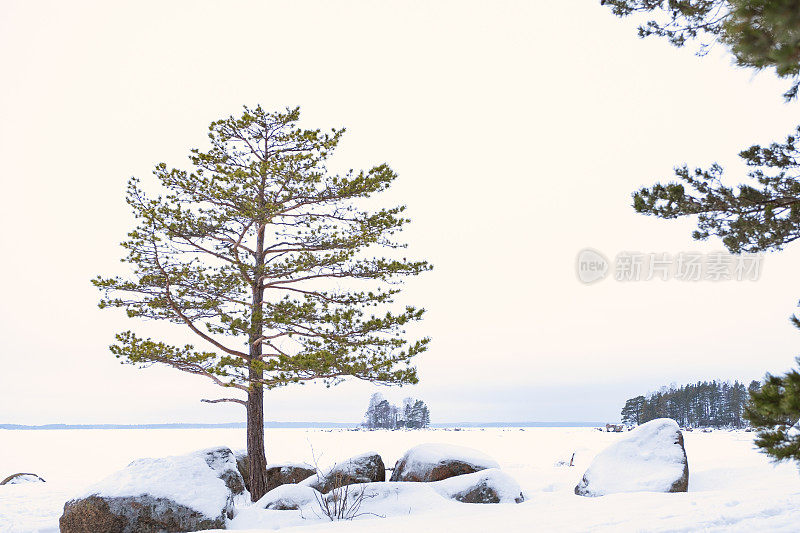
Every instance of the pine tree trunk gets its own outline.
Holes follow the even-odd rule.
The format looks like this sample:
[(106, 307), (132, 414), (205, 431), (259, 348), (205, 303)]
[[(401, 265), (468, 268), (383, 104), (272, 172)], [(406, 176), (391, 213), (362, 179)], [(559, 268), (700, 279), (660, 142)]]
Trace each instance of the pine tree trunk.
[[(263, 387), (254, 385), (248, 393), (247, 412), (247, 449), (249, 465), (249, 484), (252, 502), (258, 501), (266, 492), (266, 465), (264, 431)], [(251, 368), (251, 373), (255, 371)]]
[[(264, 261), (264, 224), (259, 227), (257, 236), (254, 279), (252, 288), (253, 306), (251, 317), (249, 381), (250, 381), (247, 406), (247, 442), (249, 465), (249, 480), (251, 499), (254, 503), (266, 493), (266, 464), (264, 434), (264, 390), (261, 381), (263, 377), (263, 367), (256, 367), (254, 363), (260, 364), (263, 359), (261, 339), (263, 332), (263, 318), (262, 314), (263, 298), (262, 277)], [(263, 207), (263, 181), (259, 205)]]

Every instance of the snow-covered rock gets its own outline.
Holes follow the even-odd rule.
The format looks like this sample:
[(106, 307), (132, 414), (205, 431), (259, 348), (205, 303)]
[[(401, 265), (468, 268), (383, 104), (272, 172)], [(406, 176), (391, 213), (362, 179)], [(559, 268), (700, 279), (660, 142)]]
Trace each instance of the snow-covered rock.
[(289, 484), (295, 484), (314, 476), (317, 472), (314, 467), (305, 463), (284, 463), (282, 464), (276, 464), (268, 465), (266, 472), (266, 483), (268, 492), (282, 485)]
[(382, 482), (386, 480), (384, 463), (380, 455), (374, 452), (368, 452), (348, 459), (336, 464), (327, 472), (310, 477), (301, 482), (301, 484), (315, 489), (321, 492), (326, 493), (337, 487), (353, 484), (360, 484), (374, 482)]
[(441, 444), (422, 444), (410, 449), (396, 464), (390, 481), (431, 482), (492, 468), (499, 468), (499, 464), (493, 459), (480, 451), (465, 447)]
[[(268, 492), (281, 485), (298, 483), (317, 473), (313, 466), (305, 463), (279, 463), (277, 464), (268, 464), (266, 471), (266, 491)], [(249, 459), (246, 450), (238, 450), (234, 452), (236, 460), (237, 468), (243, 479), (247, 490), (249, 490)]]
[(233, 451), (236, 462), (237, 469), (242, 477), (246, 490), (250, 491), (249, 482), (249, 460), (248, 455), (246, 450), (241, 449)]
[(209, 468), (218, 474), (218, 477), (222, 480), (233, 495), (242, 495), (246, 490), (243, 479), (238, 470), (235, 456), (229, 448), (225, 447), (220, 447), (200, 451), (195, 453), (202, 455)]
[(245, 494), (244, 483), (237, 469), (234, 454), (230, 449), (222, 447), (203, 450), (180, 456), (137, 459), (125, 468), (90, 486), (82, 496), (66, 503), (60, 522), (61, 533), (78, 533), (101, 531), (128, 533), (143, 531), (187, 531), (220, 528), (225, 527), (225, 519), (233, 516), (233, 497)]
[(320, 493), (316, 490), (310, 487), (296, 484), (283, 484), (271, 490), (260, 499), (253, 504), (253, 508), (275, 510), (297, 510), (304, 506), (318, 501), (321, 497)]
[(94, 496), (68, 501), (64, 508), (64, 512), (59, 521), (60, 533), (92, 533), (105, 532), (124, 533), (177, 532), (221, 529), (225, 527), (225, 514), (215, 517), (211, 517), (203, 513), (165, 498), (154, 498), (145, 494), (139, 496), (117, 497), (106, 497)]
[(688, 463), (684, 447), (684, 440), (678, 424), (673, 419), (661, 418), (645, 423), (632, 431), (619, 441), (611, 445), (597, 455), (586, 471), (581, 481), (575, 488), (575, 494), (586, 496), (600, 496), (613, 493), (650, 491), (655, 492), (686, 492), (688, 488)]
[(473, 473), (461, 475), (445, 479), (430, 484), (438, 493), (448, 498), (467, 503), (520, 503), (524, 500), (524, 496), (518, 483), (510, 476), (497, 468), (492, 468)]
[(35, 474), (27, 473), (17, 473), (11, 475), (0, 481), (0, 486), (5, 485), (11, 485), (29, 483), (38, 483), (45, 482), (44, 479)]

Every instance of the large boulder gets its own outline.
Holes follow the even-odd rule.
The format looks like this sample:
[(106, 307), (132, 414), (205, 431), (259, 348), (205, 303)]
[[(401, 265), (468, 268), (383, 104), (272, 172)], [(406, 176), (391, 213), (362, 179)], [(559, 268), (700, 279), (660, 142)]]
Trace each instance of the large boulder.
[(139, 459), (89, 488), (84, 495), (66, 503), (60, 522), (61, 533), (146, 533), (191, 531), (224, 528), (226, 518), (232, 518), (234, 497), (245, 494), (244, 482), (237, 469), (234, 454), (230, 449), (222, 447), (199, 451), (181, 456)]
[(325, 473), (310, 477), (302, 481), (303, 485), (311, 487), (323, 493), (327, 493), (336, 488), (348, 485), (375, 482), (381, 482), (386, 481), (385, 466), (380, 454), (369, 452), (348, 459), (335, 465)]
[(266, 472), (266, 483), (268, 492), (282, 485), (289, 484), (295, 484), (307, 479), (317, 473), (316, 469), (312, 466), (304, 463), (288, 463), (280, 464), (268, 465)]
[(480, 451), (465, 447), (441, 444), (422, 444), (410, 449), (396, 464), (390, 480), (395, 481), (426, 482), (438, 481), (456, 476), (473, 473), (492, 468), (499, 468), (499, 464), (494, 460)]
[(663, 418), (650, 421), (640, 426), (598, 454), (587, 469), (581, 481), (575, 488), (575, 494), (583, 496), (600, 496), (613, 493), (649, 491), (654, 492), (687, 492), (689, 471), (683, 436), (677, 423), (671, 419)]
[(435, 490), (445, 497), (465, 503), (522, 503), (525, 498), (519, 485), (512, 477), (498, 469), (492, 468), (477, 472), (448, 478), (431, 484)]
[(254, 508), (273, 510), (297, 510), (304, 506), (321, 500), (322, 496), (318, 491), (310, 487), (296, 484), (283, 484), (271, 490), (255, 503), (253, 505)]

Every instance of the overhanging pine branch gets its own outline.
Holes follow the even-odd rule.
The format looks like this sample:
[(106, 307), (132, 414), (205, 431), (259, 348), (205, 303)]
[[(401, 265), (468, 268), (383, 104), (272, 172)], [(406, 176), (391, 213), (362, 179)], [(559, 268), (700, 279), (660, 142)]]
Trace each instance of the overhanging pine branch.
[(240, 404), (246, 406), (247, 402), (243, 400), (234, 398), (222, 398), (220, 399), (212, 399), (214, 400), (206, 399), (201, 399), (201, 402), (206, 403), (211, 403), (211, 404), (227, 402)]

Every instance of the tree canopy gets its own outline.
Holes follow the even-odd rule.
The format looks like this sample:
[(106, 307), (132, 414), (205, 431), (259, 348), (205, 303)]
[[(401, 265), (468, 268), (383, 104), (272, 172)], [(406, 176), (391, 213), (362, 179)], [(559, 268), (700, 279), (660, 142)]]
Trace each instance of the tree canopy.
[[(745, 413), (746, 419), (759, 429), (755, 443), (775, 461), (794, 460), (800, 462), (800, 427), (797, 423), (800, 419), (800, 372), (794, 369), (781, 376), (767, 375), (760, 390), (751, 393), (751, 401)], [(796, 362), (800, 365), (800, 357)]]
[(645, 15), (648, 19), (639, 26), (638, 31), (640, 37), (656, 36), (665, 38), (673, 45), (681, 47), (691, 40), (700, 40), (699, 53), (705, 53), (710, 45), (717, 41), (726, 45), (739, 66), (758, 69), (773, 69), (779, 77), (792, 79), (791, 86), (784, 96), (788, 99), (796, 97), (800, 80), (800, 0), (601, 0), (601, 4), (608, 5), (616, 16)]
[[(99, 306), (124, 308), (129, 317), (167, 320), (187, 327), (213, 349), (203, 350), (141, 338), (131, 331), (118, 334), (113, 354), (129, 363), (161, 363), (208, 377), (219, 384), (244, 390), (254, 381), (246, 369), (255, 365), (266, 373), (256, 381), (268, 388), (319, 378), (333, 380), (339, 376), (350, 375), (380, 382), (417, 382), (413, 367), (395, 368), (426, 348), (427, 338), (408, 345), (397, 329), (422, 316), (422, 310), (411, 307), (381, 315), (364, 314), (369, 307), (390, 302), (399, 289), (353, 290), (336, 283), (323, 286), (323, 280), (387, 280), (428, 270), (428, 263), (359, 255), (368, 245), (396, 248), (391, 236), (407, 223), (402, 206), (369, 212), (346, 203), (387, 189), (397, 175), (385, 163), (364, 171), (329, 176), (324, 166), (345, 130), (326, 132), (298, 128), (299, 108), (271, 114), (258, 107), (213, 123), (209, 129), (210, 151), (191, 150), (191, 172), (158, 164), (154, 173), (165, 193), (150, 198), (135, 177), (129, 181), (127, 199), (139, 224), (121, 245), (129, 252), (124, 261), (134, 266), (133, 277), (96, 278), (93, 283), (107, 294)], [(265, 351), (255, 359), (247, 348), (256, 343)], [(253, 288), (266, 296), (253, 301)]]
[(800, 140), (800, 127), (781, 143), (773, 143), (767, 146), (754, 145), (738, 154), (751, 170), (747, 176), (748, 182), (735, 186), (723, 185), (723, 168), (716, 163), (707, 169), (697, 168), (691, 170), (685, 165), (674, 169), (678, 182), (657, 183), (633, 193), (633, 208), (640, 213), (669, 219), (696, 214), (698, 226), (691, 236), (702, 241), (712, 236), (719, 237), (728, 250), (734, 253), (777, 250), (800, 237), (800, 155), (798, 144)]

